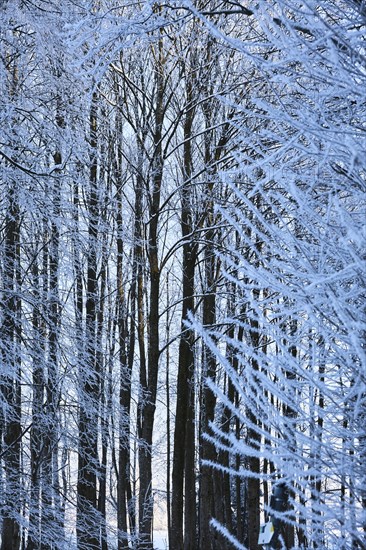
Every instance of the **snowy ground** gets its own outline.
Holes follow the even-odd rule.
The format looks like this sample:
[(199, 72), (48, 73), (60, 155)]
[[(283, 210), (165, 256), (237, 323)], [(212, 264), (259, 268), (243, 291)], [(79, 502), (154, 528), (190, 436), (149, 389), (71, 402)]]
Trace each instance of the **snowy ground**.
[(154, 550), (168, 550), (168, 532), (166, 531), (154, 531)]

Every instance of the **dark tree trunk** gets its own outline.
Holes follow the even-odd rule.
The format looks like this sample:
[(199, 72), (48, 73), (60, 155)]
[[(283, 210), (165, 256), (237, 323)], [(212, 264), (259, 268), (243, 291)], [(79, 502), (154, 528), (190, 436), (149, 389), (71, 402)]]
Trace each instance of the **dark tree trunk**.
[[(58, 357), (60, 318), (59, 289), (59, 252), (61, 201), (60, 182), (56, 177), (53, 182), (52, 202), (53, 206), (50, 219), (48, 220), (49, 232), (49, 247), (45, 248), (44, 252), (46, 256), (44, 262), (47, 266), (47, 278), (48, 282), (47, 295), (47, 311), (45, 315), (47, 322), (47, 336), (49, 351), (45, 381), (45, 393), (46, 401), (44, 406), (43, 441), (42, 480), (42, 506), (41, 521), (42, 543), (45, 550), (51, 548), (53, 539), (62, 540), (63, 530), (60, 499), (58, 463), (58, 428), (59, 424), (58, 411), (59, 392), (58, 387)], [(54, 155), (55, 166), (61, 166), (61, 155), (57, 151)], [(55, 171), (56, 175), (58, 171), (56, 167)]]
[[(215, 396), (205, 383), (207, 377), (214, 381), (216, 377), (216, 359), (208, 347), (204, 345), (203, 356), (200, 425), (200, 476), (199, 499), (200, 506), (199, 511), (199, 548), (207, 548), (207, 550), (219, 550), (219, 545), (216, 534), (210, 530), (210, 520), (216, 516), (215, 503), (215, 493), (214, 480), (215, 476), (210, 468), (202, 464), (203, 461), (216, 461), (216, 453), (214, 445), (201, 437), (205, 433), (210, 433), (209, 425), (214, 419), (216, 400)], [(203, 303), (203, 326), (212, 327), (216, 321), (215, 271), (216, 261), (213, 248), (214, 231), (209, 228), (206, 233), (205, 257), (206, 287)], [(216, 504), (221, 507), (221, 502)]]
[(152, 441), (156, 404), (158, 373), (160, 352), (159, 345), (159, 307), (160, 273), (158, 250), (158, 232), (160, 209), (160, 201), (163, 170), (162, 136), (164, 112), (164, 95), (163, 40), (159, 39), (157, 46), (157, 55), (155, 69), (156, 97), (155, 114), (154, 149), (151, 167), (152, 188), (150, 195), (150, 213), (148, 243), (148, 257), (150, 280), (150, 299), (148, 321), (148, 370), (145, 382), (142, 386), (142, 401), (140, 401), (141, 421), (141, 439), (139, 449), (139, 464), (140, 482), (139, 505), (139, 549), (144, 550), (149, 550), (153, 548), (152, 539), (153, 517), (152, 468)]
[[(40, 497), (40, 479), (42, 444), (42, 415), (44, 395), (44, 379), (43, 368), (45, 360), (44, 339), (44, 332), (45, 328), (40, 311), (42, 300), (40, 271), (38, 266), (38, 262), (34, 260), (32, 268), (32, 282), (34, 290), (34, 296), (35, 304), (32, 321), (33, 340), (35, 343), (33, 354), (32, 394), (32, 428), (30, 434), (30, 460), (31, 480), (29, 514), (29, 530), (28, 535), (27, 550), (36, 550), (38, 543), (38, 534), (41, 529), (40, 523), (41, 517), (39, 509)], [(37, 258), (39, 251), (35, 248), (33, 257)]]
[(5, 221), (3, 294), (2, 307), (3, 318), (0, 333), (1, 357), (2, 361), (1, 386), (2, 402), (7, 405), (2, 419), (3, 441), (3, 462), (5, 477), (4, 493), (2, 497), (3, 504), (2, 515), (2, 541), (1, 550), (19, 550), (21, 541), (19, 519), (21, 512), (21, 468), (20, 459), (21, 437), (21, 384), (20, 344), (21, 332), (20, 324), (19, 247), (20, 240), (19, 213), (19, 207), (15, 187), (12, 183), (8, 193), (8, 209)]
[[(127, 309), (122, 270), (123, 266), (122, 188), (119, 184), (117, 191), (118, 208), (117, 217), (117, 270), (118, 292), (118, 320), (119, 342), (120, 380), (120, 397), (119, 442), (118, 477), (118, 495), (117, 499), (118, 509), (118, 550), (128, 549), (128, 526), (130, 491), (130, 419), (131, 397), (131, 383), (134, 347), (134, 341), (133, 337), (135, 329), (133, 325), (135, 321), (136, 279), (137, 253), (135, 248), (134, 269), (134, 275), (131, 292), (131, 333), (130, 340), (127, 322)], [(139, 214), (136, 214), (135, 231), (136, 240), (136, 225), (140, 226)], [(130, 527), (133, 532), (135, 527), (133, 521)], [(137, 208), (140, 213), (141, 208)]]
[[(260, 467), (260, 460), (255, 456), (251, 456), (247, 459), (249, 471), (254, 475), (247, 479), (246, 519), (247, 531), (247, 545), (252, 550), (259, 550), (258, 539), (260, 527), (260, 483), (259, 479)], [(260, 326), (255, 312), (247, 308), (247, 313), (250, 322), (249, 339), (251, 347), (254, 351), (253, 355), (247, 367), (252, 371), (249, 375), (249, 380), (256, 381), (256, 373), (260, 367), (255, 357), (255, 352), (258, 348), (260, 343)], [(247, 429), (247, 440), (249, 445), (256, 451), (260, 451), (261, 438), (255, 426), (259, 426), (260, 420), (252, 409), (248, 409), (246, 413), (249, 421), (249, 426)], [(259, 292), (253, 291), (255, 304), (259, 302)], [(258, 250), (261, 243), (257, 243)], [(255, 388), (254, 391), (261, 391)]]
[[(184, 241), (183, 248), (182, 283), (182, 305), (181, 334), (179, 348), (176, 412), (175, 422), (173, 460), (171, 528), (169, 535), (170, 547), (178, 549), (194, 550), (196, 542), (196, 519), (195, 468), (195, 399), (194, 376), (195, 372), (194, 363), (194, 332), (185, 325), (189, 313), (194, 311), (194, 301), (195, 283), (194, 279), (197, 256), (197, 245), (194, 241), (193, 228), (193, 196), (191, 188), (192, 160), (191, 142), (194, 113), (193, 109), (189, 109), (185, 117), (184, 130), (184, 149), (183, 182), (181, 201), (182, 206), (181, 217), (181, 228)], [(191, 105), (192, 97), (192, 83), (187, 81), (187, 105)], [(185, 486), (185, 500), (183, 500), (183, 490)]]
[(98, 413), (99, 385), (98, 375), (96, 367), (96, 333), (98, 284), (97, 279), (97, 249), (98, 227), (98, 208), (96, 142), (96, 117), (97, 101), (96, 94), (94, 94), (90, 115), (91, 147), (90, 189), (88, 209), (89, 216), (86, 302), (85, 355), (79, 368), (80, 386), (79, 429), (77, 503), (77, 542), (79, 550), (88, 549), (99, 549), (100, 519), (97, 508), (98, 437), (96, 420)]

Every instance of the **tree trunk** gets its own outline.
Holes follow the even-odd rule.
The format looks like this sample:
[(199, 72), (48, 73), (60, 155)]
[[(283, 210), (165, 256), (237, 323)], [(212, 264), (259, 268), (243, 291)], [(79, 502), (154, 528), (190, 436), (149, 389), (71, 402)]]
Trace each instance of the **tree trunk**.
[(86, 297), (85, 356), (79, 370), (80, 382), (79, 433), (78, 466), (77, 499), (77, 543), (79, 549), (99, 549), (100, 518), (97, 509), (98, 436), (97, 429), (98, 398), (99, 394), (98, 374), (96, 370), (96, 343), (97, 299), (98, 288), (97, 279), (97, 249), (98, 227), (98, 208), (96, 142), (96, 121), (97, 97), (94, 93), (90, 116), (91, 149), (90, 188), (88, 210), (89, 215), (88, 238), (87, 285)]
[[(215, 380), (216, 376), (216, 359), (208, 347), (204, 345), (203, 354), (202, 379), (200, 425), (200, 476), (199, 499), (200, 506), (199, 511), (199, 548), (207, 548), (207, 550), (219, 550), (218, 542), (216, 533), (211, 532), (210, 525), (210, 520), (216, 516), (215, 504), (220, 507), (222, 503), (215, 503), (214, 480), (214, 475), (211, 469), (201, 463), (204, 461), (215, 461), (216, 457), (216, 452), (213, 444), (202, 438), (203, 433), (210, 433), (209, 423), (214, 420), (216, 397), (206, 385), (205, 382), (207, 378)], [(213, 248), (213, 230), (208, 229), (206, 233), (205, 258), (206, 284), (205, 294), (203, 302), (203, 325), (207, 327), (213, 327), (216, 321), (215, 273), (216, 261)]]
[(2, 305), (3, 318), (0, 333), (1, 355), (3, 370), (1, 377), (1, 387), (2, 401), (6, 406), (3, 416), (4, 445), (3, 450), (3, 459), (5, 478), (4, 494), (2, 498), (4, 507), (2, 511), (2, 541), (1, 550), (19, 550), (21, 541), (19, 519), (21, 512), (21, 468), (20, 460), (21, 438), (21, 385), (20, 340), (21, 336), (20, 317), (19, 254), (20, 231), (19, 222), (19, 207), (15, 188), (15, 184), (11, 184), (8, 193), (8, 213), (5, 220), (4, 259), (4, 274), (3, 279), (4, 291)]
[[(184, 241), (183, 248), (182, 283), (182, 303), (181, 334), (179, 346), (177, 392), (174, 438), (172, 485), (172, 520), (169, 538), (171, 548), (190, 550), (195, 549), (196, 529), (195, 457), (195, 402), (194, 377), (195, 373), (194, 362), (194, 332), (185, 325), (189, 313), (194, 311), (194, 303), (195, 283), (194, 279), (197, 256), (197, 245), (194, 241), (193, 228), (193, 197), (191, 189), (192, 161), (191, 141), (194, 113), (193, 109), (189, 109), (186, 115), (184, 125), (183, 181), (181, 203), (181, 228)], [(192, 84), (188, 79), (187, 84), (187, 97), (186, 104), (190, 106), (192, 99)], [(185, 494), (185, 502), (182, 495)]]
[(158, 251), (158, 234), (161, 188), (163, 172), (162, 135), (164, 111), (163, 39), (158, 40), (155, 70), (156, 94), (154, 142), (154, 149), (151, 168), (152, 187), (150, 195), (150, 212), (148, 246), (148, 257), (150, 280), (150, 299), (148, 321), (148, 370), (146, 384), (142, 386), (142, 402), (140, 402), (141, 418), (141, 439), (139, 449), (139, 464), (140, 482), (139, 505), (139, 549), (144, 550), (152, 550), (153, 506), (152, 479), (152, 442), (156, 402), (159, 361), (160, 354), (159, 345), (159, 307), (160, 273)]
[[(120, 393), (119, 397), (120, 407), (119, 430), (118, 487), (118, 550), (124, 550), (129, 548), (128, 543), (128, 518), (130, 471), (130, 419), (131, 397), (131, 385), (133, 354), (133, 348), (131, 354), (128, 350), (128, 336), (127, 311), (122, 269), (123, 265), (122, 212), (122, 186), (119, 185), (117, 191), (118, 210), (117, 215), (117, 273), (118, 295), (118, 320), (119, 342), (120, 380)], [(132, 310), (131, 315), (132, 323), (135, 319), (135, 311), (136, 279), (134, 275), (131, 293)], [(131, 333), (134, 334), (134, 326), (131, 326)], [(134, 267), (136, 267), (136, 260), (134, 260)]]

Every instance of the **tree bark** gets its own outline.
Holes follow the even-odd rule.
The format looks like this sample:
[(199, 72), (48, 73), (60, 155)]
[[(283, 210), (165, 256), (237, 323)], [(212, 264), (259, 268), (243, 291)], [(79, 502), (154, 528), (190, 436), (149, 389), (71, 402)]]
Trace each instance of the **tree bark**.
[(97, 281), (97, 253), (98, 219), (97, 162), (96, 154), (97, 142), (97, 96), (94, 92), (90, 115), (90, 144), (91, 148), (90, 171), (90, 188), (88, 210), (89, 215), (88, 236), (87, 281), (86, 300), (85, 355), (79, 368), (80, 386), (79, 429), (78, 468), (77, 497), (77, 543), (79, 549), (100, 549), (100, 519), (97, 508), (98, 437), (96, 420), (98, 412), (98, 403), (99, 393), (98, 374), (96, 370), (96, 337), (97, 303), (98, 286)]
[(148, 349), (147, 353), (148, 369), (146, 384), (142, 386), (142, 402), (140, 402), (141, 418), (141, 438), (139, 448), (139, 465), (140, 481), (139, 504), (139, 550), (152, 550), (153, 506), (152, 479), (152, 442), (156, 402), (160, 351), (159, 346), (159, 307), (160, 273), (158, 250), (158, 231), (160, 211), (160, 201), (163, 172), (162, 137), (164, 110), (164, 82), (163, 41), (160, 37), (157, 46), (155, 65), (156, 101), (154, 112), (155, 125), (154, 134), (154, 149), (151, 166), (152, 170), (151, 179), (149, 234), (148, 235), (148, 257), (150, 281), (149, 295), (150, 299), (148, 321)]
[[(181, 228), (183, 239), (182, 282), (182, 301), (181, 334), (179, 345), (178, 366), (177, 395), (174, 437), (173, 466), (172, 479), (172, 521), (169, 535), (170, 547), (178, 549), (194, 550), (196, 541), (196, 515), (195, 472), (195, 401), (194, 378), (195, 374), (194, 355), (194, 332), (185, 325), (189, 313), (194, 311), (195, 275), (195, 269), (197, 258), (197, 244), (194, 240), (193, 215), (193, 196), (191, 188), (192, 162), (192, 127), (194, 116), (194, 112), (191, 106), (193, 95), (192, 83), (188, 78), (186, 86), (187, 94), (186, 103), (188, 107), (184, 123), (183, 176), (183, 182), (181, 198)], [(183, 447), (182, 441), (186, 442)]]
[(4, 297), (2, 301), (3, 320), (0, 329), (1, 352), (4, 371), (1, 376), (1, 393), (2, 401), (6, 406), (3, 422), (4, 440), (3, 458), (5, 477), (5, 483), (3, 499), (4, 507), (2, 514), (2, 541), (1, 550), (19, 550), (21, 541), (19, 519), (21, 512), (21, 465), (20, 460), (21, 438), (21, 376), (20, 349), (21, 328), (20, 323), (19, 249), (20, 235), (19, 207), (15, 183), (11, 183), (8, 192), (8, 208), (5, 223), (5, 238), (4, 249), (5, 253), (4, 278)]

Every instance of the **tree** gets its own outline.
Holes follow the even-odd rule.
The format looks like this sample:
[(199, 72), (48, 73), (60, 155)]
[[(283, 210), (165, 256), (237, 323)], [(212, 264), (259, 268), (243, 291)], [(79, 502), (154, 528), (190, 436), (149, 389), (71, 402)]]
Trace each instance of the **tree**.
[[(57, 444), (58, 373), (59, 291), (58, 276), (60, 189), (57, 173), (62, 161), (58, 139), (63, 126), (60, 102), (56, 100), (50, 112), (49, 124), (42, 125), (47, 101), (54, 91), (57, 97), (57, 74), (54, 88), (37, 96), (33, 94), (37, 83), (46, 81), (55, 68), (50, 66), (48, 56), (39, 51), (39, 33), (32, 31), (32, 14), (25, 14), (17, 20), (5, 9), (3, 15), (2, 96), (4, 100), (2, 112), (3, 136), (1, 153), (2, 163), (2, 189), (7, 200), (2, 204), (2, 214), (6, 224), (2, 226), (2, 243), (3, 317), (1, 342), (2, 360), (2, 404), (5, 412), (1, 459), (6, 476), (2, 506), (2, 548), (18, 548), (22, 542), (21, 518), (29, 505), (29, 530), (28, 547), (33, 548), (40, 536), (45, 548), (51, 538), (57, 540), (62, 537), (62, 522), (58, 489)], [(41, 221), (34, 218), (33, 201), (37, 194), (39, 203), (44, 209)], [(22, 450), (24, 436), (30, 431), (30, 465)], [(51, 208), (42, 187), (44, 183), (48, 184), (53, 203)], [(27, 404), (32, 398), (32, 418), (30, 423)], [(25, 475), (24, 464), (31, 469), (30, 476)], [(30, 499), (25, 491), (30, 487)], [(28, 383), (32, 369), (32, 383)], [(29, 324), (30, 312), (33, 320)], [(54, 170), (53, 177), (47, 177)]]
[[(228, 177), (237, 200), (234, 206), (219, 209), (228, 225), (241, 234), (243, 245), (224, 256), (227, 278), (236, 284), (250, 304), (243, 317), (240, 310), (227, 321), (245, 332), (242, 342), (214, 331), (200, 331), (210, 349), (214, 352), (241, 398), (241, 407), (227, 397), (220, 386), (208, 380), (209, 386), (216, 396), (247, 428), (248, 437), (243, 441), (219, 427), (217, 421), (211, 426), (215, 433), (207, 438), (233, 457), (238, 455), (261, 461), (260, 472), (249, 464), (238, 472), (231, 466), (230, 473), (276, 485), (279, 480), (286, 488), (289, 503), (280, 512), (268, 509), (280, 527), (278, 535), (291, 548), (291, 532), (285, 525), (295, 525), (299, 544), (315, 547), (362, 547), (364, 535), (364, 482), (360, 467), (363, 450), (363, 430), (359, 431), (364, 407), (365, 390), (363, 333), (364, 311), (360, 306), (365, 289), (365, 280), (361, 270), (364, 260), (361, 220), (364, 212), (365, 166), (360, 154), (365, 135), (361, 121), (364, 117), (364, 78), (361, 68), (364, 58), (359, 45), (366, 21), (359, 3), (324, 3), (320, 11), (311, 3), (285, 8), (281, 2), (274, 2), (268, 7), (262, 2), (254, 12), (256, 33), (263, 32), (267, 38), (262, 50), (249, 42), (235, 45), (263, 79), (263, 88), (250, 98), (250, 105), (238, 105), (245, 118), (241, 131), (241, 157), (236, 175)], [(239, 363), (236, 370), (222, 351), (222, 341), (232, 350)], [(233, 539), (224, 525), (213, 522), (220, 532)], [(263, 471), (264, 460), (272, 462), (273, 471)], [(209, 466), (226, 469), (210, 461)], [(248, 529), (258, 530), (251, 524)]]

